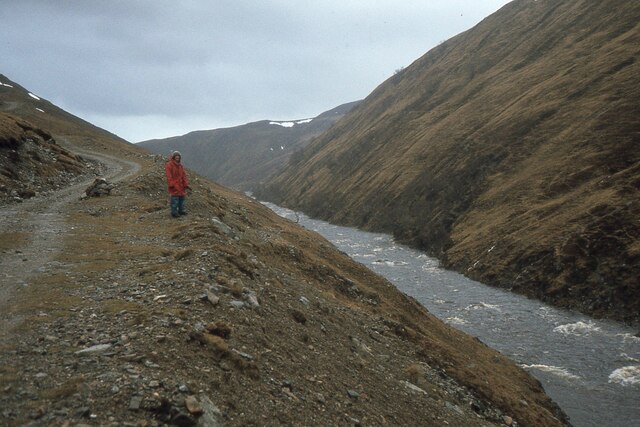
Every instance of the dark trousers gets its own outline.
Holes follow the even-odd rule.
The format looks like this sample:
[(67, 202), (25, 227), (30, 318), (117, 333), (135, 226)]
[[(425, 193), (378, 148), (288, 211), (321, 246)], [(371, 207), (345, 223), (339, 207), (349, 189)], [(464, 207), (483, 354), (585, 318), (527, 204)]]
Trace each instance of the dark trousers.
[(185, 197), (183, 196), (171, 196), (171, 215), (175, 217), (181, 215), (186, 214), (185, 207)]

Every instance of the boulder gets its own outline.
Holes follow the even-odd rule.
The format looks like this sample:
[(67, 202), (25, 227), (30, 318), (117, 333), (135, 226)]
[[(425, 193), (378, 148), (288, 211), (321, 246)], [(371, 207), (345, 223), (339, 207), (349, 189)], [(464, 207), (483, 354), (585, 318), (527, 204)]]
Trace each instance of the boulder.
[(110, 195), (111, 191), (114, 187), (114, 185), (108, 182), (103, 178), (96, 178), (92, 184), (85, 190), (86, 197), (100, 197), (106, 195)]

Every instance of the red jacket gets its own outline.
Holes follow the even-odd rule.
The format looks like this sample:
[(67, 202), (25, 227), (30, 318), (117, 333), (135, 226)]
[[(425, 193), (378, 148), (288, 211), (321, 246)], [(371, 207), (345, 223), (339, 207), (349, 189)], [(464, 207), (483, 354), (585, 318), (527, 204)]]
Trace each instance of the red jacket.
[(168, 186), (168, 191), (171, 196), (186, 196), (186, 188), (190, 186), (185, 172), (182, 164), (177, 162), (172, 157), (166, 164), (166, 171)]

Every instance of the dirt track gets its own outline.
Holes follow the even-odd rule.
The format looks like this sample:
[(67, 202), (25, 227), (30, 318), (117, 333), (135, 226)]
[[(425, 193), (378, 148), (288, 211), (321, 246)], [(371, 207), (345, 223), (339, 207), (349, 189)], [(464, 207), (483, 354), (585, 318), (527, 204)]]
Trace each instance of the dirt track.
[[(7, 338), (8, 331), (18, 323), (20, 318), (12, 318), (7, 308), (18, 289), (28, 286), (31, 280), (38, 276), (49, 274), (53, 271), (65, 269), (65, 265), (54, 260), (64, 246), (64, 236), (73, 232), (73, 227), (67, 223), (67, 214), (73, 210), (73, 203), (77, 203), (84, 193), (85, 188), (94, 180), (95, 175), (78, 177), (73, 185), (44, 196), (32, 198), (21, 203), (0, 206), (0, 229), (15, 237), (17, 245), (3, 252), (0, 261), (0, 331), (0, 340)], [(81, 151), (65, 144), (66, 147), (77, 154), (100, 163), (100, 175), (111, 182), (118, 182), (134, 175), (140, 170), (140, 165), (132, 161), (122, 159), (96, 152)]]

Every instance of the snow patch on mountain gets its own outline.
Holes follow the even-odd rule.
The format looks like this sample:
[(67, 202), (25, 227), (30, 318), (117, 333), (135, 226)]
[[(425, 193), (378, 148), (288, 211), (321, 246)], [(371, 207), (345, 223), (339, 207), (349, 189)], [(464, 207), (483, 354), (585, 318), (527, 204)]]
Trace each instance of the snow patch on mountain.
[(283, 121), (285, 122), (271, 121), (268, 123), (271, 125), (278, 125), (286, 128), (290, 128), (296, 125), (297, 124), (301, 124), (310, 123), (313, 119), (311, 118), (309, 119), (305, 119), (297, 121)]

